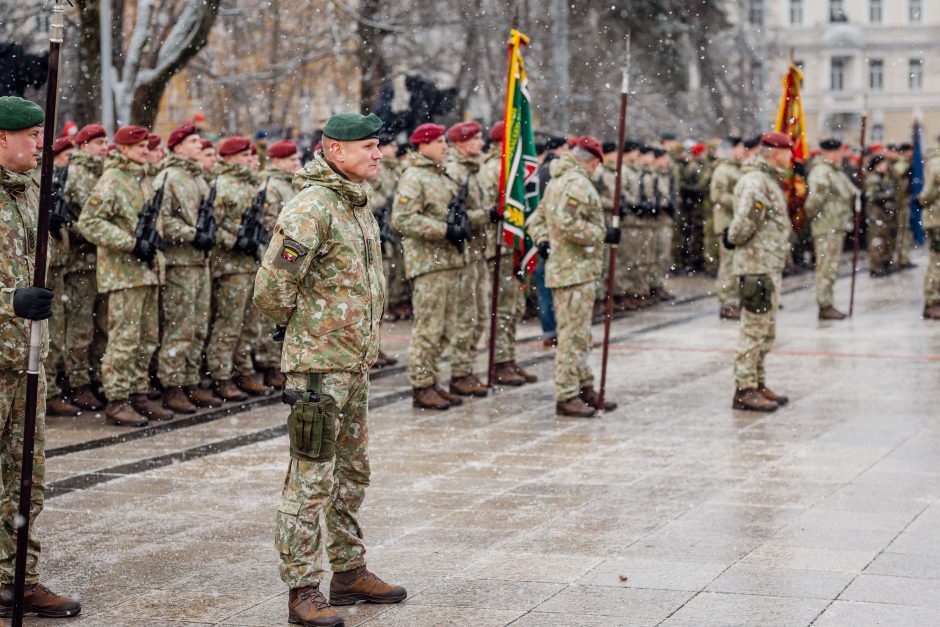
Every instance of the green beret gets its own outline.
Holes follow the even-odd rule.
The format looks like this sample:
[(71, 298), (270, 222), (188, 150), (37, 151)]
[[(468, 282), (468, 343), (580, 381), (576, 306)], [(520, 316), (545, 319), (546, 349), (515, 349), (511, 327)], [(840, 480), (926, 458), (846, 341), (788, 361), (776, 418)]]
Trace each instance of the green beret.
[(0, 100), (0, 130), (18, 131), (40, 125), (44, 122), (44, 114), (42, 108), (34, 102), (16, 96), (2, 96)]
[(324, 136), (339, 141), (357, 141), (377, 137), (384, 124), (381, 118), (374, 113), (364, 116), (358, 113), (349, 112), (333, 115), (327, 122), (323, 130)]

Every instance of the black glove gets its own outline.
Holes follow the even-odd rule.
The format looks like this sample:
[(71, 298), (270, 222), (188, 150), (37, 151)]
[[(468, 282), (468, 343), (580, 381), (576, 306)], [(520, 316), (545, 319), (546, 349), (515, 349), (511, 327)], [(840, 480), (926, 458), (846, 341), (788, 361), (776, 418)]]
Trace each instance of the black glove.
[(469, 234), (466, 229), (460, 226), (448, 224), (445, 238), (454, 245), (457, 245), (467, 240), (469, 236)]
[(13, 306), (15, 314), (19, 317), (31, 320), (46, 320), (52, 316), (52, 306), (54, 295), (54, 291), (50, 289), (42, 287), (25, 287), (15, 289), (13, 299)]
[(135, 244), (133, 253), (137, 259), (148, 263), (152, 262), (156, 254), (156, 249), (149, 240), (142, 239), (138, 239)]
[(549, 241), (543, 241), (538, 242), (537, 246), (538, 250), (538, 255), (543, 259), (548, 259), (550, 255), (551, 250)]
[(608, 226), (604, 239), (604, 244), (613, 244), (615, 245), (620, 243), (622, 234), (621, 229), (616, 227)]
[(57, 241), (62, 241), (62, 229), (66, 226), (66, 222), (57, 213), (53, 212), (50, 215), (49, 221), (50, 232)]
[(271, 336), (272, 340), (276, 342), (282, 342), (285, 340), (286, 332), (286, 326), (277, 325), (274, 331)]
[(725, 228), (722, 233), (722, 243), (727, 250), (733, 250), (737, 247), (729, 240), (729, 229)]
[(215, 243), (214, 239), (206, 232), (197, 231), (192, 244), (197, 250), (208, 252), (214, 247)]
[(489, 218), (490, 222), (494, 224), (499, 222), (503, 218), (500, 214), (497, 206), (493, 206), (489, 211)]

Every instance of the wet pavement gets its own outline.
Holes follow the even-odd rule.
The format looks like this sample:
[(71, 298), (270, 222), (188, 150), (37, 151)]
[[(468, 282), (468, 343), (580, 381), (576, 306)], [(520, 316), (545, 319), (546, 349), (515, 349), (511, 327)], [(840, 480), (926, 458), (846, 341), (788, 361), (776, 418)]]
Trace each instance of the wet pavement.
[[(940, 617), (940, 323), (920, 320), (924, 259), (920, 268), (880, 281), (860, 274), (855, 318), (844, 322), (818, 322), (810, 274), (786, 280), (776, 348), (768, 359), (769, 385), (790, 395), (790, 405), (769, 416), (730, 410), (736, 323), (719, 320), (709, 279), (671, 280), (679, 301), (614, 321), (608, 395), (621, 403), (619, 409), (593, 420), (557, 418), (554, 414), (551, 352), (543, 349), (533, 322), (524, 326), (519, 357), (541, 380), (520, 389), (506, 389), (442, 414), (412, 409), (403, 371), (395, 367), (373, 379), (370, 421), (373, 480), (361, 515), (370, 567), (384, 578), (407, 585), (410, 599), (398, 606), (360, 606), (342, 611), (349, 625), (853, 625), (937, 625)], [(50, 495), (38, 525), (43, 544), (42, 578), (53, 589), (82, 596), (82, 617), (70, 621), (30, 620), (29, 624), (134, 625), (287, 625), (286, 589), (278, 577), (272, 530), (276, 503), (288, 461), (284, 405), (269, 402), (231, 415), (219, 411), (135, 432), (104, 425), (101, 416), (50, 419), (48, 433)], [(409, 325), (385, 325), (385, 348), (404, 357)], [(837, 283), (837, 303), (848, 305), (848, 279)], [(591, 359), (599, 373), (600, 350)]]

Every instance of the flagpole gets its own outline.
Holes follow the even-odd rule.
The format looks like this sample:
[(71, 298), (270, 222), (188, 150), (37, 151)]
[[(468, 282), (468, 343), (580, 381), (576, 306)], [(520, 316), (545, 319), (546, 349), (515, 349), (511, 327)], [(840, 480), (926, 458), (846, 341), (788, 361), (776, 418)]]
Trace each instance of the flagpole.
[(856, 197), (853, 219), (853, 249), (850, 300), (848, 315), (852, 316), (854, 309), (855, 294), (859, 248), (861, 214), (864, 208), (864, 165), (867, 119), (867, 115), (863, 114), (861, 119), (860, 142), (860, 147), (861, 153), (858, 171), (858, 182), (860, 186), (860, 190)]
[[(626, 63), (622, 71), (622, 81), (618, 141), (616, 165), (614, 195), (611, 222), (612, 228), (619, 228), (621, 216), (623, 149), (624, 151), (626, 118), (629, 96), (629, 73), (631, 56), (630, 37), (628, 33), (626, 45)], [(615, 280), (616, 261), (618, 248), (618, 244), (610, 244), (609, 249), (609, 255), (606, 299), (604, 321), (604, 333), (601, 374), (597, 403), (596, 409), (603, 410), (605, 398), (611, 324), (612, 320)]]

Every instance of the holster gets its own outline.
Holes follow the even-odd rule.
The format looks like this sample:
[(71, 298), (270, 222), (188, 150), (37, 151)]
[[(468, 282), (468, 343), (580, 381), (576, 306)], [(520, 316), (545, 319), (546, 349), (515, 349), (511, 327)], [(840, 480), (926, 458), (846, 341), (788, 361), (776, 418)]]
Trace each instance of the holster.
[(282, 401), (292, 407), (288, 420), (288, 430), (291, 456), (296, 459), (312, 462), (323, 462), (332, 461), (335, 453), (336, 425), (338, 417), (338, 407), (333, 397), (322, 395), (322, 373), (310, 373), (307, 378), (306, 391), (285, 390), (282, 395)]
[(752, 313), (761, 314), (769, 312), (772, 307), (772, 301), (775, 288), (769, 274), (751, 274), (741, 276), (739, 280), (740, 282), (740, 298), (742, 307), (747, 311)]

